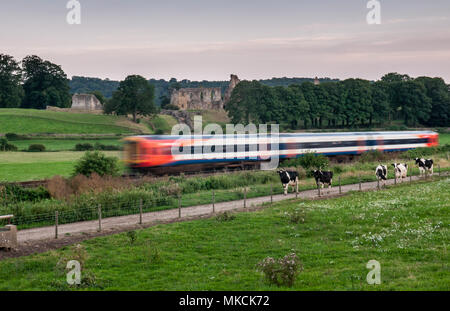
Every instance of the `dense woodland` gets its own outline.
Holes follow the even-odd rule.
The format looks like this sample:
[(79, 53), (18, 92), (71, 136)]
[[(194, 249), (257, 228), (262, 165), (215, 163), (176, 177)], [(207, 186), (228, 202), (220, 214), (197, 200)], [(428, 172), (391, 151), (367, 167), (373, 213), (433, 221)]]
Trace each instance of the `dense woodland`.
[(418, 77), (414, 79), (408, 76), (395, 73), (389, 73), (376, 82), (359, 79), (348, 79), (343, 81), (322, 83), (318, 85), (308, 82), (293, 84), (287, 87), (280, 86), (272, 87), (263, 84), (257, 81), (242, 81), (233, 91), (230, 101), (225, 108), (234, 123), (247, 123), (252, 122), (257, 124), (274, 122), (280, 124), (285, 128), (295, 129), (304, 128), (348, 128), (380, 126), (389, 124), (393, 121), (402, 121), (405, 126), (450, 126), (450, 89), (441, 78)]
[[(234, 123), (277, 123), (288, 129), (315, 128), (347, 128), (380, 126), (400, 122), (407, 126), (450, 126), (450, 88), (442, 78), (421, 77), (415, 78), (395, 73), (388, 73), (378, 81), (351, 79), (340, 81), (327, 78), (320, 80), (320, 85), (315, 85), (312, 78), (276, 78), (256, 81), (241, 81), (233, 92), (230, 101), (225, 108)], [(20, 63), (10, 55), (0, 54), (0, 108), (25, 108), (44, 109), (48, 106), (70, 107), (72, 93), (91, 93), (98, 97), (104, 106), (107, 113), (125, 114), (142, 115), (157, 113), (157, 106), (166, 107), (169, 103), (171, 90), (189, 87), (221, 87), (224, 93), (229, 81), (194, 81), (186, 80), (178, 81), (174, 78), (168, 80), (146, 80), (139, 76), (130, 76), (122, 82), (94, 78), (74, 77), (70, 81), (61, 67), (34, 55), (25, 57)]]

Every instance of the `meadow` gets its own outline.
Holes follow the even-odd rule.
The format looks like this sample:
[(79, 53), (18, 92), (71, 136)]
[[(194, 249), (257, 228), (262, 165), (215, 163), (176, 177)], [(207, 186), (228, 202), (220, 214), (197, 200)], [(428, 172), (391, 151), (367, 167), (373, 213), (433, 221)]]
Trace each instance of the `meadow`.
[(116, 134), (149, 133), (148, 128), (142, 124), (136, 124), (124, 117), (98, 114), (59, 112), (43, 110), (27, 109), (8, 109), (2, 108), (0, 111), (0, 133), (32, 134), (47, 133), (72, 134)]
[[(0, 152), (0, 182), (5, 181), (22, 181), (39, 180), (52, 177), (56, 175), (69, 177), (73, 172), (76, 161), (84, 155), (84, 152), (68, 151), (63, 151), (61, 152)], [(109, 156), (114, 156), (120, 159), (122, 153), (119, 151), (105, 151), (104, 153)], [(121, 164), (122, 171), (124, 168), (122, 162)]]
[[(129, 233), (125, 233), (91, 239), (81, 243), (79, 247), (71, 246), (36, 255), (0, 261), (0, 290), (246, 290), (450, 290), (450, 278), (448, 246), (450, 242), (450, 178), (444, 178), (437, 181), (398, 185), (383, 191), (355, 192), (343, 197), (323, 200), (290, 200), (267, 206), (259, 211), (238, 213), (229, 218), (220, 217), (169, 224), (163, 224)], [(302, 269), (292, 287), (276, 286), (269, 283), (258, 269), (257, 264), (267, 257), (280, 258), (294, 251), (301, 260)], [(81, 260), (83, 268), (81, 286), (67, 286), (64, 269), (66, 262), (75, 258)], [(381, 263), (381, 285), (367, 285), (367, 262), (374, 259)], [(300, 212), (303, 220), (293, 217)]]

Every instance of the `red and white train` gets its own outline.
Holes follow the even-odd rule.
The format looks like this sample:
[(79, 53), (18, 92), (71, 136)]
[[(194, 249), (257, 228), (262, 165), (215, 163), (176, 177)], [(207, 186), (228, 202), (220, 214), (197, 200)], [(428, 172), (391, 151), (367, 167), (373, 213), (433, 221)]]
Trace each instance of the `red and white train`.
[(278, 144), (271, 144), (274, 140), (269, 134), (266, 138), (262, 138), (256, 134), (220, 135), (200, 135), (184, 136), (162, 135), (136, 136), (125, 138), (125, 163), (134, 171), (147, 172), (159, 175), (180, 172), (188, 172), (203, 171), (213, 169), (259, 167), (260, 163), (267, 160), (269, 156), (279, 156), (280, 161), (301, 156), (308, 152), (312, 152), (329, 156), (352, 156), (373, 150), (388, 152), (403, 151), (420, 147), (432, 147), (438, 145), (438, 134), (432, 131), (398, 131), (394, 132), (341, 132), (319, 133), (280, 133), (277, 138)]

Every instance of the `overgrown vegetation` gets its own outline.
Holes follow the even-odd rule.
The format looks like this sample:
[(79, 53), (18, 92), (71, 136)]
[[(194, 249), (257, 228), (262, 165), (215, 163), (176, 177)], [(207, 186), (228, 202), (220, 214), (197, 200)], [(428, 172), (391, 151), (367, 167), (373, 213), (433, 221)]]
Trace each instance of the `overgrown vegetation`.
[[(426, 290), (448, 290), (450, 282), (449, 267), (450, 220), (449, 216), (450, 178), (432, 182), (399, 185), (383, 191), (356, 192), (343, 197), (324, 200), (296, 200), (280, 202), (259, 211), (239, 214), (232, 222), (218, 223), (215, 218), (160, 225), (137, 231), (138, 238), (131, 245), (128, 235), (124, 233), (87, 240), (81, 244), (89, 256), (84, 262), (83, 274), (89, 281), (91, 272), (97, 277), (90, 285), (68, 288), (65, 274), (54, 271), (58, 262), (72, 259), (74, 250), (69, 247), (36, 255), (0, 261), (0, 290), (56, 290), (61, 289), (102, 290), (246, 290), (264, 291), (271, 290)], [(290, 253), (296, 253), (302, 268), (290, 287), (288, 283), (279, 286), (268, 282), (257, 265), (265, 258), (281, 258)], [(369, 285), (365, 280), (369, 271), (366, 267), (367, 262), (373, 259), (379, 260), (381, 267), (381, 285)], [(304, 223), (294, 224), (285, 218), (285, 214), (300, 208), (308, 214)]]

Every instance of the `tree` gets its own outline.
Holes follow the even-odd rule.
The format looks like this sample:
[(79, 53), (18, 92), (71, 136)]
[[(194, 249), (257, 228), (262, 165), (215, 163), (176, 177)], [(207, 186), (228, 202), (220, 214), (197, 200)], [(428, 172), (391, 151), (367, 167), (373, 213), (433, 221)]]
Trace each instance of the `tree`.
[(371, 126), (373, 121), (379, 123), (383, 123), (387, 120), (390, 120), (391, 110), (391, 106), (389, 101), (389, 97), (388, 86), (386, 82), (380, 81), (376, 81), (378, 82), (373, 83), (371, 87), (372, 87), (372, 102), (373, 112), (370, 116), (370, 120), (369, 122)]
[(144, 77), (137, 75), (130, 75), (125, 80), (120, 82), (118, 89), (113, 94), (112, 98), (105, 107), (105, 113), (114, 113), (118, 115), (124, 115), (133, 114), (133, 121), (136, 122), (138, 113), (140, 115), (147, 116), (156, 113), (156, 107), (154, 103), (154, 88)]
[(38, 56), (32, 55), (24, 58), (22, 62), (24, 77), (24, 83), (23, 87), (25, 92), (25, 96), (22, 105), (23, 108), (27, 108), (44, 109), (48, 106), (54, 106), (63, 108), (70, 107), (71, 101), (71, 97), (69, 91), (68, 79), (61, 67), (48, 61), (44, 61)]
[(21, 85), (22, 73), (19, 64), (15, 61), (13, 57), (5, 54), (0, 54), (0, 108), (16, 108), (20, 106), (23, 96), (23, 89)]
[(91, 91), (90, 94), (94, 95), (100, 102), (103, 107), (106, 104), (107, 100), (103, 94), (102, 93), (102, 92), (95, 90), (97, 91)]
[(424, 123), (429, 120), (430, 114), (432, 107), (430, 98), (427, 97), (426, 93), (426, 89), (423, 83), (419, 81), (414, 80), (410, 80), (400, 84), (397, 95), (399, 106), (399, 110), (404, 117), (404, 121), (406, 125), (412, 124), (413, 125), (417, 125), (417, 123)]
[(428, 120), (424, 123), (430, 126), (448, 126), (450, 122), (450, 94), (449, 89), (444, 80), (441, 78), (418, 77), (416, 80), (424, 85), (426, 89), (426, 93), (427, 97), (431, 99), (431, 112)]

